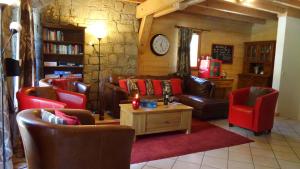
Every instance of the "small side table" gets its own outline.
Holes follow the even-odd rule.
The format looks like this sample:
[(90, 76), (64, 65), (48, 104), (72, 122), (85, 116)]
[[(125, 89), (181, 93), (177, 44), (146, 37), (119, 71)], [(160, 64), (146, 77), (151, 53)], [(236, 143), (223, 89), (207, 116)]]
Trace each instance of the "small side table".
[(215, 90), (215, 94), (214, 98), (221, 99), (228, 99), (228, 96), (230, 92), (231, 92), (233, 87), (234, 79), (220, 78), (221, 79), (215, 78), (209, 78), (206, 80), (208, 80), (214, 83), (216, 88)]

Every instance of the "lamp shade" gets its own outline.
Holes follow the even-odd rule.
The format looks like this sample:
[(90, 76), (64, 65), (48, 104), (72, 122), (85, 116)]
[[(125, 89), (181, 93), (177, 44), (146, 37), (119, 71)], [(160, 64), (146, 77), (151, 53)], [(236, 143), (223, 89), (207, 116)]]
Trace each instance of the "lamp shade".
[(5, 58), (5, 62), (4, 60), (5, 64), (6, 72), (6, 76), (19, 76), (20, 74), (20, 70), (19, 61), (16, 60), (11, 58)]
[(106, 23), (100, 22), (98, 22), (93, 24), (92, 23), (89, 27), (88, 25), (87, 31), (98, 39), (100, 39), (104, 38), (107, 34), (107, 28), (105, 24)]

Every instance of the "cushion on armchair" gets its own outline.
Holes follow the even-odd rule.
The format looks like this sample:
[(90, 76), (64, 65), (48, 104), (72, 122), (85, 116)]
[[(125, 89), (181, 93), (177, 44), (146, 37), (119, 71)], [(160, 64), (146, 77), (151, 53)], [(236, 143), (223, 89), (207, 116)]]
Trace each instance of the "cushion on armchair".
[(66, 121), (62, 118), (59, 117), (55, 115), (50, 112), (47, 111), (43, 109), (41, 109), (41, 119), (44, 121), (54, 124), (62, 124), (60, 125), (66, 124)]
[(57, 110), (55, 110), (55, 114), (57, 117), (62, 118), (65, 122), (65, 124), (70, 125), (79, 125), (81, 124), (79, 119), (77, 118), (79, 117), (74, 116), (70, 116), (61, 111)]
[(250, 90), (248, 99), (246, 103), (247, 106), (254, 106), (257, 98), (264, 95), (268, 94), (272, 92), (272, 90), (264, 88), (256, 87), (251, 87)]

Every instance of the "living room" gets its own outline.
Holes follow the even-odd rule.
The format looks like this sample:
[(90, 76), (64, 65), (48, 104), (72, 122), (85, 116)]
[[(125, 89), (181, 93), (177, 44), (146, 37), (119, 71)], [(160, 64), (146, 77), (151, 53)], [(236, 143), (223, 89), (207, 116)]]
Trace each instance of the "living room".
[(300, 123), (298, 65), (299, 61), (298, 52), (300, 19), (300, 2), (288, 0), (163, 0), (87, 0), (0, 0), (1, 12), (1, 74), (2, 78), (1, 131), (1, 167), (5, 169), (16, 168), (41, 169), (56, 168), (151, 169), (179, 169), (184, 168), (211, 169), (278, 168), (287, 169), (300, 168)]

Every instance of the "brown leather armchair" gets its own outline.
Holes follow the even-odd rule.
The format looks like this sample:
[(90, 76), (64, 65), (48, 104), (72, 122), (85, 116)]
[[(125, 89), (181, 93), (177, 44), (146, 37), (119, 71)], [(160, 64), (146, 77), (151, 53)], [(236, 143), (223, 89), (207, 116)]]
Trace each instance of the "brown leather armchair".
[[(41, 111), (37, 109), (33, 109), (29, 110), (24, 110), (17, 115), (17, 120), (24, 146), (28, 169), (111, 169), (130, 169), (130, 162), (131, 152), (134, 136), (134, 130), (125, 126), (110, 126), (106, 125), (100, 126), (95, 125), (95, 121), (90, 112), (86, 110), (70, 109), (62, 109), (66, 114), (78, 117), (82, 125), (74, 126), (60, 125), (56, 125), (46, 122), (41, 119)], [(51, 112), (54, 110), (47, 109)]]

